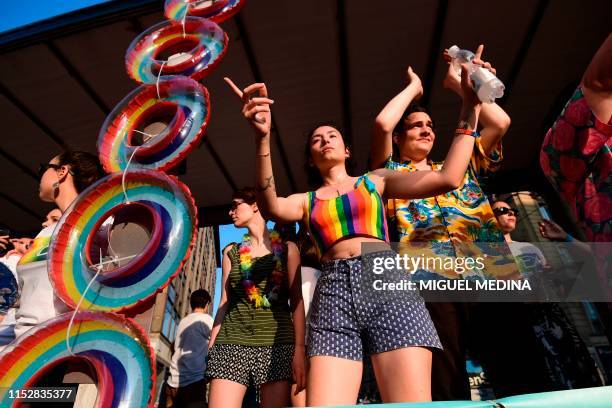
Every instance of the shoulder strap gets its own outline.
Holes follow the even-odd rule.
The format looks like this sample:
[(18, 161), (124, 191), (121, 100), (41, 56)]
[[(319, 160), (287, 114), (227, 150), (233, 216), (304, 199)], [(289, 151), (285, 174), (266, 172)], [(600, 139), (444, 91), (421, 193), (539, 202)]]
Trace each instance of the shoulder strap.
[(232, 246), (232, 248), (228, 250), (227, 254), (231, 261), (234, 262), (240, 246), (240, 244), (236, 242), (232, 242), (228, 244), (223, 248), (222, 253), (229, 247)]
[(378, 189), (377, 191), (375, 184), (368, 178), (369, 172), (368, 172), (361, 176), (360, 176), (356, 184), (358, 184), (360, 180), (363, 180), (364, 184), (370, 193), (378, 193)]
[(314, 205), (314, 200), (316, 196), (316, 195), (315, 191), (310, 191), (308, 192), (307, 193), (307, 204), (306, 202), (307, 219), (309, 219), (310, 215), (311, 212)]

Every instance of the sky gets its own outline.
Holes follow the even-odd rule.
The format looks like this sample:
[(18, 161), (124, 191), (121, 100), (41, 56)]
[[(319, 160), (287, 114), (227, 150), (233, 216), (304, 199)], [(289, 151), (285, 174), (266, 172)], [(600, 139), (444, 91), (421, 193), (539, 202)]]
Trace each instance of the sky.
[(67, 13), (80, 9), (111, 1), (109, 0), (21, 0), (17, 1), (2, 1), (2, 18), (0, 18), (0, 33)]

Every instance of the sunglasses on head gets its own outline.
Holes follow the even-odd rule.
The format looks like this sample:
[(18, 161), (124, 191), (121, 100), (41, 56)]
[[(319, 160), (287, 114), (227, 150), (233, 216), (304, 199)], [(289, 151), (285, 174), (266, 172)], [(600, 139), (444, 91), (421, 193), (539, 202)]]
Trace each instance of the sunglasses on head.
[(54, 164), (50, 163), (42, 163), (39, 165), (38, 172), (39, 178), (42, 178), (43, 174), (50, 168), (52, 168), (56, 170), (59, 170), (61, 167), (61, 165)]
[(517, 209), (509, 207), (498, 207), (493, 210), (495, 216), (499, 216), (501, 215), (508, 214), (516, 216), (518, 216), (519, 213)]

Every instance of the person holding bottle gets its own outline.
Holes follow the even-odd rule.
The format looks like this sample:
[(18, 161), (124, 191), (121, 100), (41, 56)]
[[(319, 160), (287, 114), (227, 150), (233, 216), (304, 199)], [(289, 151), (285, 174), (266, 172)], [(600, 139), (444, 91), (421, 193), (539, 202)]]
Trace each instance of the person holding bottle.
[[(410, 249), (410, 243), (428, 243), (427, 247), (419, 246), (419, 251), (430, 257), (471, 257), (471, 247), (464, 243), (481, 242), (504, 243), (504, 236), (496, 222), (494, 213), (480, 185), (483, 177), (499, 168), (502, 158), (501, 140), (510, 125), (510, 118), (502, 108), (494, 103), (483, 103), (479, 119), (482, 128), (470, 153), (470, 162), (457, 188), (447, 193), (414, 199), (394, 199), (388, 201), (388, 213), (393, 238)], [(426, 109), (413, 103), (422, 96), (423, 88), (419, 76), (409, 67), (407, 71), (407, 85), (382, 110), (376, 117), (371, 148), (371, 169), (381, 166), (405, 174), (420, 174), (425, 171), (438, 170), (444, 166), (445, 162), (432, 162), (428, 158), (436, 139), (434, 122)], [(454, 302), (428, 302), (427, 307), (440, 337), (443, 350), (434, 350), (432, 366), (432, 400), (470, 400), (470, 389), (465, 360), (469, 327), (470, 304)], [(485, 257), (486, 268), (507, 276), (518, 274), (508, 247), (504, 244), (498, 255)], [(465, 93), (450, 57), (445, 52), (445, 58), (449, 64), (443, 85), (463, 99)], [(466, 278), (465, 274), (459, 277), (454, 270), (423, 270), (418, 271), (415, 275), (425, 279), (454, 278)], [(490, 63), (480, 60), (484, 46), (480, 44), (472, 61), (476, 65), (495, 73)], [(397, 147), (397, 156), (392, 158), (393, 144)]]

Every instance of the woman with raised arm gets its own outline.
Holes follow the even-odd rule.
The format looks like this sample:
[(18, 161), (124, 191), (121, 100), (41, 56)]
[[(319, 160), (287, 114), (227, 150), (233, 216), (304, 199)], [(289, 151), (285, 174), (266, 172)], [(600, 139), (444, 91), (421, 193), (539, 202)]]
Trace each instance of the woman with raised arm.
[(256, 174), (260, 208), (273, 219), (284, 222), (302, 221), (308, 228), (322, 261), (322, 271), (311, 306), (311, 316), (309, 324), (308, 353), (310, 365), (307, 380), (307, 405), (327, 405), (354, 404), (358, 394), (362, 371), (362, 360), (364, 352), (371, 355), (382, 398), (385, 402), (430, 400), (431, 348), (441, 347), (437, 335), (421, 297), (411, 292), (376, 302), (367, 300), (372, 293), (361, 283), (371, 277), (361, 265), (373, 261), (375, 257), (388, 256), (390, 251), (361, 256), (362, 244), (388, 242), (388, 235), (383, 198), (418, 198), (439, 194), (456, 188), (463, 178), (474, 144), (474, 136), (481, 104), (472, 90), (466, 67), (462, 67), (463, 104), (459, 124), (444, 166), (440, 171), (426, 171), (410, 174), (380, 168), (356, 178), (347, 174), (345, 163), (350, 153), (338, 128), (327, 125), (317, 127), (308, 135), (309, 163), (318, 170), (322, 180), (321, 186), (315, 191), (278, 198), (275, 188), (270, 152), (271, 104), (265, 84), (253, 84), (241, 91), (230, 79), (226, 80), (243, 102), (242, 113), (256, 132)]
[[(502, 253), (494, 254), (492, 246), (488, 247), (481, 270), (470, 271), (469, 275), (498, 274), (505, 276), (518, 276), (518, 271), (504, 240), (503, 232), (497, 225), (493, 211), (482, 188), (483, 177), (497, 170), (503, 159), (501, 141), (510, 124), (510, 118), (497, 103), (485, 103), (478, 118), (482, 129), (475, 141), (469, 166), (459, 187), (450, 193), (418, 199), (389, 199), (387, 205), (391, 237), (402, 244), (401, 249), (409, 254), (412, 247), (428, 257), (472, 257), (475, 246), (466, 243), (481, 242), (503, 243), (494, 247)], [(429, 155), (438, 137), (434, 124), (436, 120), (422, 107), (415, 104), (423, 92), (420, 77), (408, 66), (405, 87), (387, 103), (375, 119), (371, 149), (371, 164), (402, 172), (416, 172), (440, 169), (444, 163), (429, 161)], [(475, 317), (468, 302), (447, 302), (433, 301), (426, 304), (444, 350), (434, 350), (432, 358), (432, 397), (434, 401), (470, 399), (470, 383), (465, 361), (468, 334), (471, 330), (469, 322)], [(468, 277), (467, 273), (458, 274), (455, 269), (434, 267), (421, 268), (415, 278), (437, 279), (441, 276), (454, 279)], [(460, 79), (450, 61), (442, 85), (458, 96), (463, 97)], [(481, 60), (484, 44), (476, 49), (474, 62), (496, 72), (489, 63)], [(395, 144), (396, 154), (391, 156)], [(445, 59), (450, 59), (445, 51)]]

